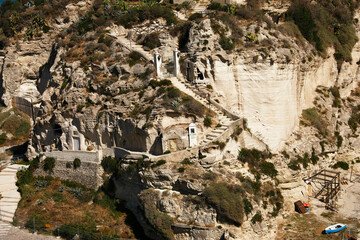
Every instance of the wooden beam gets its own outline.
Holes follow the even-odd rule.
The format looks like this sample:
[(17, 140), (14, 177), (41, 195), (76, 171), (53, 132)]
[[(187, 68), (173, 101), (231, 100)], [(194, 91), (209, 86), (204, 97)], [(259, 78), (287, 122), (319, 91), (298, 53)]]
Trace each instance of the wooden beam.
[(330, 170), (326, 170), (324, 169), (325, 172), (336, 174), (339, 174), (339, 172), (332, 171)]

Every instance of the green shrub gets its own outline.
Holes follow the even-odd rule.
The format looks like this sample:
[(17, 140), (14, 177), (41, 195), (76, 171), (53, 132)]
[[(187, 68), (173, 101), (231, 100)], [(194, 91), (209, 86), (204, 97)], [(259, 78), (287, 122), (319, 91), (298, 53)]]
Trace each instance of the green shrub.
[(94, 19), (94, 14), (93, 12), (89, 12), (81, 17), (79, 21), (77, 24), (77, 29), (79, 34), (82, 35), (95, 29), (96, 27), (96, 25)]
[(188, 19), (190, 21), (194, 21), (202, 18), (202, 13), (194, 13), (190, 15)]
[(35, 228), (35, 230), (41, 232), (46, 229), (44, 220), (43, 220), (41, 216), (35, 215), (31, 217), (30, 217), (25, 224), (25, 228), (29, 229), (32, 233), (33, 232)]
[(235, 45), (232, 39), (227, 37), (223, 35), (223, 36), (220, 37), (219, 43), (223, 49), (224, 50), (233, 50), (235, 46)]
[(178, 172), (181, 173), (182, 173), (187, 169), (184, 167), (180, 167), (179, 169), (178, 167)]
[(192, 161), (188, 158), (185, 158), (181, 163), (181, 164), (190, 165), (194, 164), (195, 163), (191, 162)]
[(222, 9), (226, 9), (223, 7), (226, 7), (222, 5), (218, 2), (212, 2), (208, 5), (208, 9), (211, 10), (216, 10), (225, 11)]
[(206, 117), (205, 117), (203, 122), (205, 127), (211, 127), (212, 123), (212, 121), (210, 117), (208, 116)]
[(216, 140), (218, 141), (212, 142), (220, 148), (220, 150), (223, 150), (225, 148), (226, 144), (225, 142), (220, 141)]
[(72, 167), (71, 163), (67, 162), (66, 164), (66, 168), (71, 168)]
[(155, 168), (160, 166), (166, 164), (166, 160), (162, 159), (160, 161), (159, 159), (156, 163), (151, 166), (151, 168)]
[(289, 168), (295, 171), (299, 170), (301, 169), (298, 162), (297, 161), (293, 159), (293, 161), (292, 159), (288, 165)]
[(129, 53), (127, 61), (130, 67), (131, 67), (140, 62), (141, 62), (141, 56), (138, 52), (134, 51), (133, 51)]
[(105, 172), (109, 173), (107, 174), (115, 173), (117, 170), (117, 161), (116, 159), (111, 157), (112, 156), (107, 156), (105, 157), (104, 157), (101, 163), (102, 166)]
[(242, 223), (244, 215), (244, 207), (241, 195), (235, 187), (224, 182), (218, 183), (212, 183), (204, 189), (203, 195), (208, 203), (212, 205), (216, 210), (219, 217), (223, 219), (234, 223), (239, 225)]
[(348, 163), (347, 163), (343, 161), (338, 161), (337, 163), (332, 166), (332, 168), (336, 169), (338, 168), (342, 168), (344, 170), (348, 170), (349, 168), (349, 167)]
[(258, 167), (258, 165), (261, 160), (265, 160), (266, 158), (270, 157), (270, 154), (265, 151), (262, 152), (256, 149), (252, 149), (242, 148), (239, 152), (238, 156), (238, 160), (239, 160), (244, 163), (248, 163), (250, 168), (257, 167)]
[(0, 136), (0, 145), (4, 144), (6, 141), (7, 140), (6, 133), (2, 133)]
[(174, 24), (178, 22), (174, 13), (170, 7), (163, 6), (159, 4), (152, 4), (154, 3), (150, 4), (151, 5), (145, 4), (141, 5), (141, 6), (129, 8), (126, 13), (118, 15), (116, 18), (116, 23), (122, 25), (127, 28), (131, 28), (134, 24), (139, 24), (147, 20), (154, 20), (160, 18), (164, 18), (169, 26), (170, 25), (174, 23)]
[(16, 175), (17, 176), (17, 180), (16, 185), (20, 187), (24, 185), (32, 183), (34, 181), (34, 177), (32, 171), (29, 169), (27, 169), (23, 171), (18, 171)]
[(302, 111), (302, 115), (304, 119), (308, 120), (314, 127), (318, 129), (319, 133), (324, 136), (328, 135), (327, 134), (327, 125), (325, 121), (320, 116), (315, 108), (310, 108)]
[(343, 140), (343, 139), (339, 132), (336, 132), (334, 133), (337, 140), (337, 147), (340, 148), (342, 144)]
[(44, 163), (43, 167), (44, 171), (49, 171), (47, 172), (53, 173), (53, 169), (55, 166), (55, 158), (51, 157), (46, 157), (44, 161)]
[(314, 147), (312, 147), (312, 151), (310, 161), (311, 159), (312, 164), (314, 165), (318, 162), (319, 158), (316, 154)]
[(274, 178), (276, 177), (278, 172), (277, 171), (275, 168), (274, 164), (270, 162), (265, 161), (261, 161), (259, 165), (260, 168), (263, 174), (264, 173), (266, 175), (271, 176), (269, 177)]
[(296, 24), (305, 39), (314, 45), (317, 50), (325, 55), (327, 48), (332, 46), (335, 48), (335, 52), (334, 56), (338, 63), (338, 68), (339, 70), (343, 61), (351, 61), (351, 52), (353, 47), (357, 40), (355, 29), (352, 20), (354, 13), (354, 9), (358, 6), (358, 2), (352, 2), (351, 4), (347, 4), (346, 0), (340, 0), (335, 3), (330, 3), (327, 1), (319, 1), (313, 4), (305, 0), (297, 0), (292, 2), (292, 4), (287, 13), (287, 20), (292, 21)]
[(39, 155), (36, 157), (32, 159), (34, 160), (30, 161), (29, 169), (32, 171), (38, 169), (40, 165), (40, 158), (41, 156)]
[(81, 165), (81, 160), (77, 158), (75, 158), (73, 162), (73, 168), (76, 169), (80, 167)]
[(262, 218), (261, 212), (259, 211), (252, 217), (251, 222), (254, 224), (257, 222), (261, 223), (263, 219)]
[(153, 49), (161, 46), (161, 43), (159, 38), (159, 34), (158, 32), (154, 32), (149, 34), (144, 38), (144, 42), (143, 40), (142, 45), (143, 45), (149, 48), (149, 49)]
[(243, 201), (244, 205), (244, 209), (246, 216), (252, 212), (253, 208), (253, 207), (250, 201), (246, 198), (244, 198)]
[(179, 89), (173, 87), (169, 87), (168, 89), (167, 87), (167, 94), (168, 98), (172, 99), (180, 97), (181, 93)]

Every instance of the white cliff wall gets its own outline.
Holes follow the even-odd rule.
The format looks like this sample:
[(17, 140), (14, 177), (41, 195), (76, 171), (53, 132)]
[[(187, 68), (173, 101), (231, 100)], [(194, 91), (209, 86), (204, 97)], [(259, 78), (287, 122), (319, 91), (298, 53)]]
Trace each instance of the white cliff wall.
[[(214, 61), (214, 79), (213, 83), (216, 90), (224, 97), (222, 103), (229, 109), (243, 117), (247, 118), (249, 127), (253, 133), (263, 140), (267, 144), (271, 150), (276, 151), (280, 149), (298, 123), (298, 119), (303, 109), (311, 107), (314, 99), (314, 92), (317, 86), (321, 85), (327, 87), (333, 86), (336, 82), (338, 76), (336, 62), (334, 58), (330, 57), (326, 59), (317, 58), (307, 65), (301, 64), (299, 58), (294, 57), (291, 62), (287, 63), (275, 62), (271, 64), (269, 59), (262, 62), (253, 63), (245, 58), (239, 58), (229, 65), (219, 60)], [(352, 81), (356, 80), (357, 66), (355, 63), (359, 60), (358, 54), (354, 54), (355, 57), (352, 66), (348, 63), (344, 64), (343, 70)], [(349, 88), (348, 92), (353, 88)]]

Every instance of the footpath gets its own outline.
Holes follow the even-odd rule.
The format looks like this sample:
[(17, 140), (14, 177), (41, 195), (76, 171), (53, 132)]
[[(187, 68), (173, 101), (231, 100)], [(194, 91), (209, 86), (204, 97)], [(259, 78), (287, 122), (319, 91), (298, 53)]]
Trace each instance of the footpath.
[(16, 181), (16, 172), (22, 168), (26, 168), (27, 166), (15, 164), (6, 166), (0, 173), (0, 192), (1, 196), (0, 203), (0, 240), (10, 240), (35, 239), (39, 240), (52, 239), (56, 239), (55, 237), (45, 236), (38, 235), (30, 233), (26, 230), (20, 229), (16, 227), (12, 226), (14, 215), (17, 208), (18, 203), (21, 198), (20, 194), (17, 190)]

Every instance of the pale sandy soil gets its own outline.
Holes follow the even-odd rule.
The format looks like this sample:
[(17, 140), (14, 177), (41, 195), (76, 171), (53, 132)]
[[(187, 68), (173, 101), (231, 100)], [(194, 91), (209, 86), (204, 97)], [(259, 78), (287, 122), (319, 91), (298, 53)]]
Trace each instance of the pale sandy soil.
[(360, 220), (360, 182), (356, 182), (354, 183), (350, 183), (347, 185), (342, 185), (342, 190), (337, 201), (338, 213), (346, 218), (356, 218)]
[(24, 229), (20, 229), (16, 227), (11, 227), (10, 231), (9, 231), (7, 236), (5, 236), (4, 240), (6, 239), (7, 240), (55, 240), (60, 239), (53, 236), (42, 235), (38, 234), (33, 234), (28, 231), (29, 230)]

